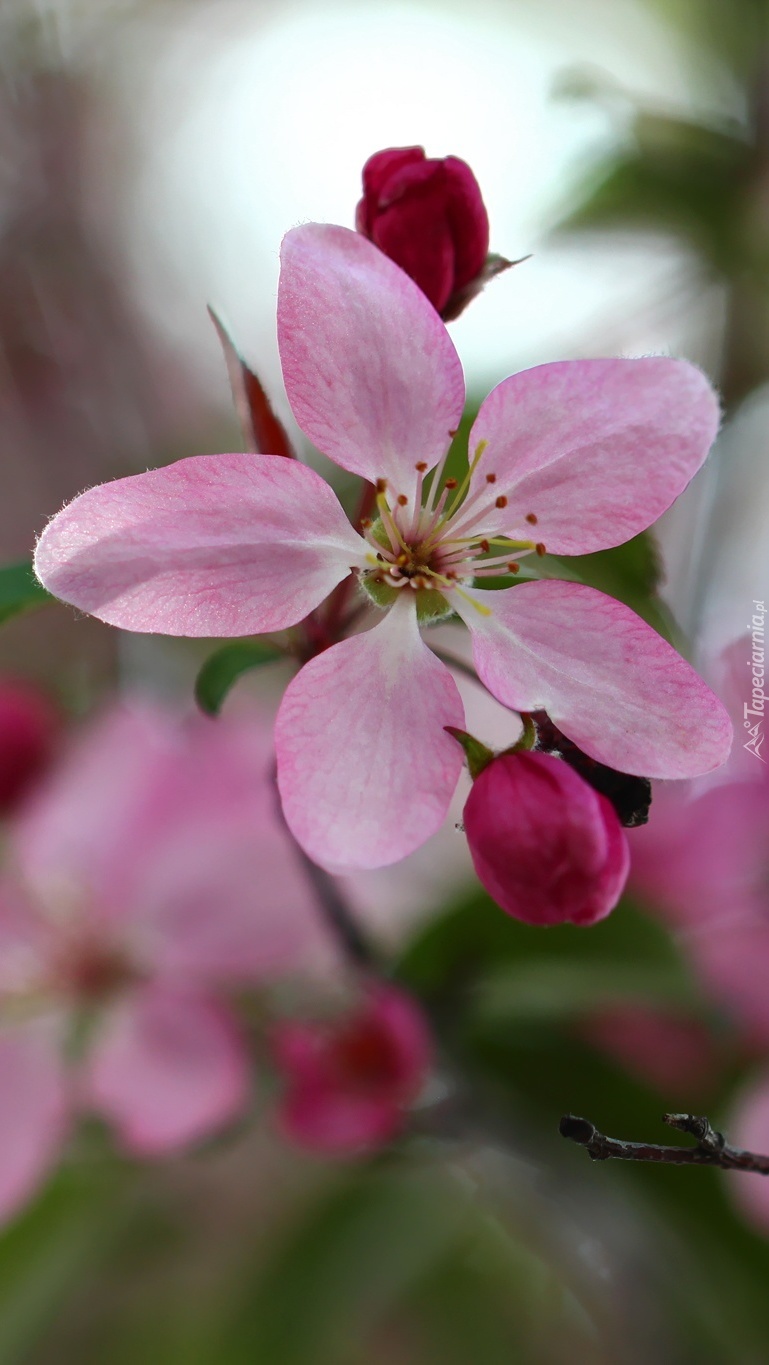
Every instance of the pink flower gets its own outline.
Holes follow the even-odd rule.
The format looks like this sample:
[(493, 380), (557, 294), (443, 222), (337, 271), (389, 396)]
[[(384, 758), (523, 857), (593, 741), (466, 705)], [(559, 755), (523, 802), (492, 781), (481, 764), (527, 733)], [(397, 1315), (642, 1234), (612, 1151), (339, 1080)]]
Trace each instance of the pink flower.
[(52, 759), (61, 724), (58, 714), (51, 700), (40, 690), (30, 683), (6, 678), (0, 680), (0, 814), (8, 814), (26, 795), (34, 783), (42, 774)]
[(309, 856), (330, 869), (382, 866), (402, 859), (440, 827), (459, 776), (462, 754), (443, 727), (463, 727), (462, 704), (452, 675), (420, 638), (419, 625), (456, 612), (472, 630), (476, 671), (495, 698), (514, 710), (543, 709), (583, 751), (611, 767), (652, 777), (682, 778), (718, 766), (730, 750), (731, 727), (723, 706), (676, 651), (625, 606), (578, 582), (531, 581), (501, 592), (481, 589), (484, 579), (511, 572), (543, 543), (559, 554), (581, 554), (620, 543), (651, 523), (677, 496), (703, 461), (718, 426), (718, 403), (705, 377), (689, 363), (662, 358), (571, 361), (542, 366), (504, 380), (486, 399), (471, 430), (469, 473), (458, 487), (443, 478), (444, 460), (466, 398), (461, 365), (445, 326), (413, 281), (359, 234), (334, 226), (310, 225), (290, 231), (283, 244), (277, 325), (284, 377), (293, 413), (306, 435), (342, 468), (379, 484), (378, 521), (359, 536), (321, 476), (297, 461), (257, 454), (199, 457), (91, 489), (59, 513), (43, 532), (36, 553), (36, 571), (52, 593), (120, 628), (197, 636), (232, 636), (281, 630), (300, 622), (351, 572), (387, 615), (374, 627), (314, 656), (288, 686), (275, 728), (279, 785), (288, 825)]
[(223, 992), (261, 979), (295, 962), (311, 909), (273, 809), (269, 737), (254, 723), (174, 722), (165, 714), (146, 710), (114, 712), (88, 731), (9, 831), (10, 866), (0, 888), (0, 1217), (7, 1218), (30, 1196), (59, 1154), (77, 1111), (94, 1111), (111, 1122), (123, 1147), (140, 1156), (159, 1156), (207, 1136), (243, 1110), (250, 1088), (248, 1056)]
[(370, 157), (363, 169), (363, 197), (356, 210), (356, 227), (415, 281), (439, 313), (455, 316), (484, 269), (489, 247), (489, 223), (479, 186), (469, 166), (459, 158), (428, 159), (421, 147), (384, 149)]
[(552, 925), (567, 922), (588, 926), (607, 916), (618, 902), (629, 871), (629, 852), (625, 835), (612, 805), (562, 760), (539, 752), (504, 753), (489, 763), (474, 781), (464, 811), (464, 826), (476, 873), (489, 894), (509, 914), (532, 925)]
[(656, 816), (649, 826), (632, 834), (632, 885), (635, 893), (660, 910), (678, 931), (679, 941), (711, 993), (760, 1046), (769, 1044), (769, 997), (766, 984), (769, 973), (769, 769), (756, 767), (760, 781), (737, 781), (715, 786), (696, 799), (673, 790), (661, 791)]
[(275, 1056), (286, 1086), (279, 1110), (279, 1123), (290, 1138), (311, 1150), (328, 1155), (347, 1156), (375, 1149), (391, 1140), (404, 1125), (407, 1109), (422, 1088), (431, 1060), (431, 1045), (426, 1021), (414, 1001), (402, 991), (389, 987), (371, 987), (367, 999), (355, 1011), (329, 1024), (287, 1022), (275, 1032)]

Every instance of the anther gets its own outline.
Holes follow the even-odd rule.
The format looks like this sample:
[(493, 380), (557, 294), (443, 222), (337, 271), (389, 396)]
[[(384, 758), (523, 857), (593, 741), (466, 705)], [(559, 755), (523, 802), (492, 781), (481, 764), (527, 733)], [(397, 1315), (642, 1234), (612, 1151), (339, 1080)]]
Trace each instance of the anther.
[(492, 484), (496, 482), (497, 477), (495, 473), (488, 473), (486, 476), (487, 483)]
[(380, 495), (385, 493), (387, 489), (387, 480), (383, 478), (376, 479), (376, 492)]
[(422, 473), (426, 472), (428, 467), (427, 462), (421, 461), (416, 464), (415, 468), (417, 472)]
[(406, 506), (408, 502), (408, 497), (402, 494), (397, 497), (397, 501), (398, 505), (402, 506)]
[(361, 520), (361, 528), (364, 530), (370, 529), (373, 524), (371, 518), (366, 517)]
[(520, 564), (515, 561), (510, 561), (507, 566), (510, 572), (514, 574), (518, 573), (520, 569)]
[(484, 539), (479, 542), (480, 547), (483, 552), (489, 552), (490, 548), (490, 542), (486, 539)]
[(535, 545), (535, 550), (537, 555), (541, 557), (546, 554), (546, 547), (544, 543), (540, 542)]
[(457, 435), (458, 429), (459, 428), (453, 428), (455, 429), (449, 429), (449, 435), (452, 440)]
[(500, 509), (505, 508), (508, 503), (508, 498), (504, 495), (500, 495), (495, 502), (495, 506)]
[(536, 525), (538, 521), (537, 517), (534, 513), (530, 513), (526, 515), (525, 520), (532, 525)]
[(444, 487), (449, 490), (456, 489), (458, 482), (456, 478), (446, 479)]

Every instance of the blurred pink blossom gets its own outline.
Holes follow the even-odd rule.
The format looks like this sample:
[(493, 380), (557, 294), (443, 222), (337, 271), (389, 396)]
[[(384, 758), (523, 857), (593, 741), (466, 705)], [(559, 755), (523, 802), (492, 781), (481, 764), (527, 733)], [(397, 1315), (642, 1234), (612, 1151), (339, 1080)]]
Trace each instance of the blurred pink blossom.
[(295, 966), (316, 923), (301, 874), (275, 812), (269, 735), (259, 721), (180, 719), (147, 706), (113, 711), (88, 729), (9, 829), (8, 864), (0, 889), (0, 1212), (6, 1218), (32, 1193), (58, 1155), (77, 1112), (95, 1112), (111, 1122), (122, 1146), (139, 1156), (159, 1156), (210, 1134), (244, 1110), (249, 1097), (249, 1060), (225, 993)]
[(407, 1107), (416, 1099), (426, 1078), (432, 1051), (427, 1023), (415, 1002), (401, 990), (388, 986), (371, 986), (364, 1002), (351, 1012), (331, 1022), (287, 1022), (275, 1030), (274, 1055), (286, 1085), (279, 1109), (279, 1123), (286, 1134), (300, 1145), (324, 1155), (346, 1157), (373, 1150), (391, 1140), (404, 1125)]
[[(734, 1145), (764, 1155), (769, 1154), (769, 1069), (765, 1068), (750, 1079), (737, 1097), (727, 1121), (727, 1136)], [(752, 1224), (765, 1235), (769, 1235), (769, 1179), (765, 1175), (733, 1172), (728, 1177), (731, 1194), (741, 1211)]]
[(287, 823), (308, 855), (330, 870), (382, 866), (407, 856), (441, 826), (459, 776), (462, 755), (443, 727), (463, 725), (462, 705), (453, 677), (421, 638), (419, 624), (458, 613), (472, 632), (475, 668), (489, 692), (515, 711), (545, 708), (557, 726), (591, 757), (626, 772), (677, 779), (712, 769), (728, 756), (732, 727), (720, 702), (669, 644), (624, 605), (581, 583), (539, 580), (500, 591), (482, 591), (474, 582), (518, 571), (520, 559), (536, 553), (582, 554), (621, 543), (651, 523), (681, 492), (705, 459), (719, 422), (718, 402), (704, 374), (685, 362), (664, 358), (570, 361), (539, 367), (502, 381), (483, 403), (470, 435), (471, 466), (465, 481), (442, 483), (448, 449), (463, 412), (465, 391), (461, 364), (444, 324), (413, 281), (362, 236), (339, 227), (312, 224), (289, 231), (283, 243), (278, 312), (279, 345), (287, 394), (300, 427), (337, 465), (378, 485), (379, 522), (358, 535), (322, 477), (294, 460), (258, 454), (197, 457), (87, 491), (51, 520), (37, 544), (36, 571), (50, 591), (103, 620), (126, 629), (198, 636), (232, 636), (281, 630), (298, 623), (352, 572), (387, 615), (378, 625), (315, 654), (287, 688), (275, 726), (279, 785)]

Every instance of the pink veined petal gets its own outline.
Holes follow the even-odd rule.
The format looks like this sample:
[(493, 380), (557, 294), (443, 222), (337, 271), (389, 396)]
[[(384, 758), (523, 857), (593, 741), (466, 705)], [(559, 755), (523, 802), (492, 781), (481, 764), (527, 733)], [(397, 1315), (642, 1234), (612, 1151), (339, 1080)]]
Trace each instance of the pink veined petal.
[(113, 1123), (125, 1148), (140, 1156), (160, 1156), (207, 1137), (239, 1114), (248, 1100), (249, 1074), (247, 1053), (230, 1014), (207, 998), (158, 985), (137, 990), (106, 1017), (103, 1033), (96, 1040), (83, 1075), (83, 1100)]
[(296, 839), (312, 859), (331, 870), (380, 867), (399, 860), (426, 841), (442, 824), (462, 767), (460, 748), (444, 731), (444, 725), (462, 726), (464, 711), (454, 679), (420, 639), (415, 608), (407, 587), (379, 626), (336, 645), (310, 661), (287, 687), (278, 715), (275, 733), (279, 784), (285, 817)]
[(725, 708), (686, 661), (647, 624), (623, 604), (584, 584), (541, 580), (494, 592), (473, 590), (472, 595), (488, 615), (458, 598), (456, 608), (472, 632), (474, 661), (481, 680), (500, 701), (515, 710), (545, 709), (561, 730), (592, 757), (622, 771), (657, 778), (684, 778), (708, 772), (725, 761), (731, 745), (732, 726)]
[(510, 499), (505, 513), (491, 512), (487, 529), (526, 530), (526, 516), (536, 515), (536, 537), (555, 553), (582, 554), (621, 544), (653, 523), (673, 502), (703, 463), (720, 425), (718, 399), (704, 374), (689, 362), (661, 357), (639, 359), (572, 360), (543, 365), (512, 376), (498, 385), (483, 403), (470, 435), (471, 454), (482, 440), (488, 443), (478, 465), (479, 474), (495, 472), (498, 489)]
[(48, 523), (37, 545), (34, 567), (42, 583), (56, 596), (112, 625), (135, 631), (205, 637), (232, 636), (278, 630), (296, 623), (318, 604), (363, 556), (367, 546), (351, 527), (333, 491), (316, 472), (292, 459), (248, 453), (193, 457), (163, 468), (91, 488), (69, 504)]
[(4, 1029), (0, 1034), (0, 1223), (9, 1219), (39, 1188), (54, 1165), (66, 1138), (69, 1122), (66, 1080), (54, 1031), (47, 1026), (47, 1020)]
[(418, 286), (374, 245), (357, 233), (341, 227), (311, 224), (293, 229), (284, 237), (278, 303), (278, 337), (286, 391), (296, 419), (305, 434), (338, 465), (371, 481), (386, 477), (396, 494), (412, 495), (416, 481), (415, 464), (423, 460), (430, 468), (442, 457), (462, 416), (465, 393), (461, 364), (446, 328)]

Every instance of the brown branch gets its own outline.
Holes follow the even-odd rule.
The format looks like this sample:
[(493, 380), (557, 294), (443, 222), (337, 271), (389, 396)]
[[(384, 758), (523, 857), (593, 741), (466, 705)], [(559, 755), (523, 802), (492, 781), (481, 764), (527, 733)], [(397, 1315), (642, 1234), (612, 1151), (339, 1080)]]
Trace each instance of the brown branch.
[(688, 1114), (664, 1114), (663, 1119), (666, 1124), (696, 1138), (696, 1145), (688, 1147), (631, 1142), (609, 1137), (599, 1132), (589, 1120), (569, 1114), (561, 1119), (559, 1127), (562, 1136), (584, 1147), (592, 1160), (616, 1159), (679, 1165), (685, 1164), (715, 1166), (723, 1169), (744, 1171), (769, 1175), (769, 1157), (730, 1146), (722, 1133), (713, 1129), (707, 1117)]

